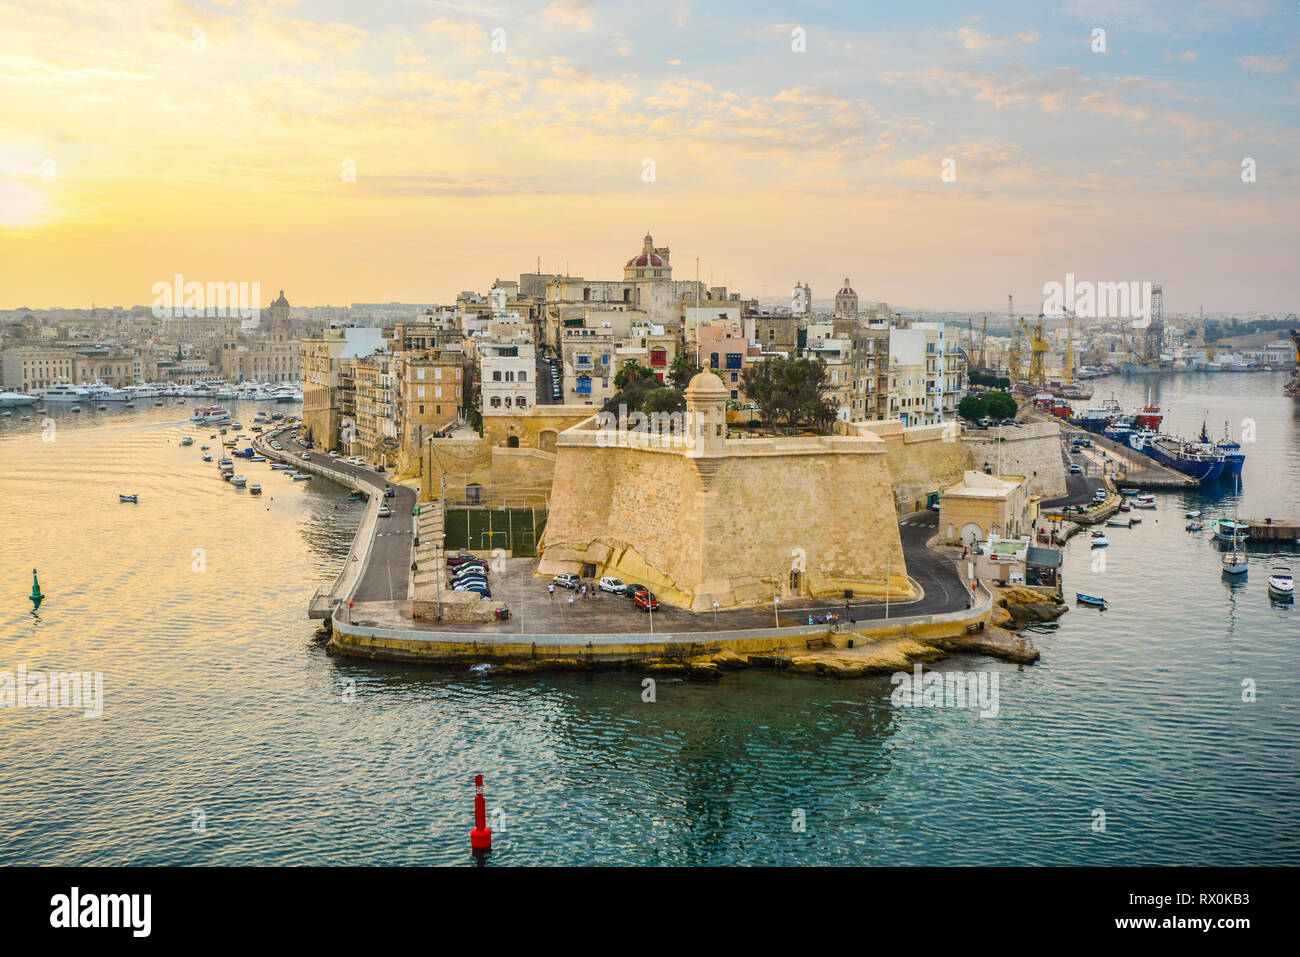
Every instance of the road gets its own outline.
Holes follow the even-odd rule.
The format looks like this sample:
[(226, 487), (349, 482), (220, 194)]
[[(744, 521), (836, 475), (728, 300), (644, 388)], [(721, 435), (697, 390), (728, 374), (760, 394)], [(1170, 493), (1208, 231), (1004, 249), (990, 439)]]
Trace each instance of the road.
[[(387, 500), (393, 513), (389, 518), (378, 518), (366, 567), (353, 596), (354, 601), (405, 601), (408, 593), (408, 574), (410, 566), (414, 523), (412, 511), (417, 499), (417, 490), (399, 484), (392, 486), (395, 495)], [(313, 458), (339, 472), (356, 476), (381, 487), (387, 484), (386, 476), (369, 467), (352, 465), (343, 459), (332, 459), (319, 450), (309, 450), (286, 432), (277, 436), (287, 452), (300, 457), (305, 452), (310, 451)]]

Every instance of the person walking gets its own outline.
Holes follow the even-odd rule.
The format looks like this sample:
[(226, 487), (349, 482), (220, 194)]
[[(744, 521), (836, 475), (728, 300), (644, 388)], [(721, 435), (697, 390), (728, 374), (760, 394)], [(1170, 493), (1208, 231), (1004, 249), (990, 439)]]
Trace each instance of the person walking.
[(548, 588), (549, 598), (552, 603), (554, 599), (555, 587), (553, 582), (548, 584)]

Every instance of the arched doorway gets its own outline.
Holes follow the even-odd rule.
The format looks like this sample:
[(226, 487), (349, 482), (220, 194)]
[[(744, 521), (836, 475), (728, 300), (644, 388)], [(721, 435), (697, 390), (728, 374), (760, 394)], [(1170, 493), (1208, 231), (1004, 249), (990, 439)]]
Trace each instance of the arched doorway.
[(518, 436), (512, 435), (507, 438), (507, 448), (519, 448), (519, 440)]
[(554, 450), (557, 444), (558, 432), (552, 429), (547, 429), (539, 432), (539, 448), (545, 450)]
[(975, 542), (982, 540), (984, 536), (982, 528), (977, 523), (968, 523), (962, 527), (961, 538), (962, 545), (971, 545)]

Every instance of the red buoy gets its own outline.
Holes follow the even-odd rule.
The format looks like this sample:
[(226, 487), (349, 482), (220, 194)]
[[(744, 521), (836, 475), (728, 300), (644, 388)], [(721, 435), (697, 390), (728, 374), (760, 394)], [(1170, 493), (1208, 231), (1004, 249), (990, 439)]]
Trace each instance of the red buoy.
[(487, 827), (486, 808), (483, 786), (483, 776), (479, 773), (475, 778), (475, 825), (470, 834), (472, 854), (479, 863), (483, 864), (491, 851), (491, 829)]

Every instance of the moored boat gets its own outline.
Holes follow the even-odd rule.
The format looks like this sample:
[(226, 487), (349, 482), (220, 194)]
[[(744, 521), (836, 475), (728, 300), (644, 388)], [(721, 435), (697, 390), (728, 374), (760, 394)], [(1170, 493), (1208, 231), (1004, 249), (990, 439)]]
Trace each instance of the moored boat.
[(1092, 548), (1104, 548), (1108, 547), (1109, 543), (1108, 539), (1103, 536), (1093, 538), (1091, 545)]
[(138, 504), (138, 494), (132, 494), (128, 495), (124, 494), (119, 494), (119, 501), (122, 503), (131, 503)]
[(183, 437), (179, 444), (182, 446), (191, 446), (194, 444), (194, 440), (192, 437), (187, 435), (188, 436)]
[(248, 490), (250, 494), (256, 495), (260, 495), (262, 490), (261, 484), (255, 482), (248, 486)]
[(1250, 527), (1247, 523), (1235, 521), (1231, 519), (1214, 519), (1209, 522), (1216, 539), (1227, 542), (1244, 541), (1249, 537)]
[(239, 474), (232, 476), (231, 481), (232, 485), (239, 487), (244, 487), (247, 483), (247, 477), (242, 474)]
[(1107, 600), (1097, 596), (1092, 596), (1076, 592), (1076, 599), (1077, 603), (1106, 610), (1108, 606)]
[(1204, 529), (1203, 523), (1198, 522), (1191, 522), (1186, 527), (1186, 531), (1191, 532), (1198, 532)]
[(1120, 520), (1122, 519), (1106, 519), (1106, 524), (1108, 527), (1121, 528), (1131, 528), (1132, 522), (1128, 519)]
[(1270, 570), (1268, 581), (1268, 590), (1270, 597), (1284, 601), (1293, 601), (1294, 589), (1294, 581), (1289, 566), (1275, 565)]
[(1144, 451), (1161, 464), (1188, 476), (1198, 482), (1208, 482), (1219, 478), (1223, 473), (1225, 462), (1222, 454), (1200, 443), (1189, 443), (1167, 436), (1158, 436), (1152, 440)]

